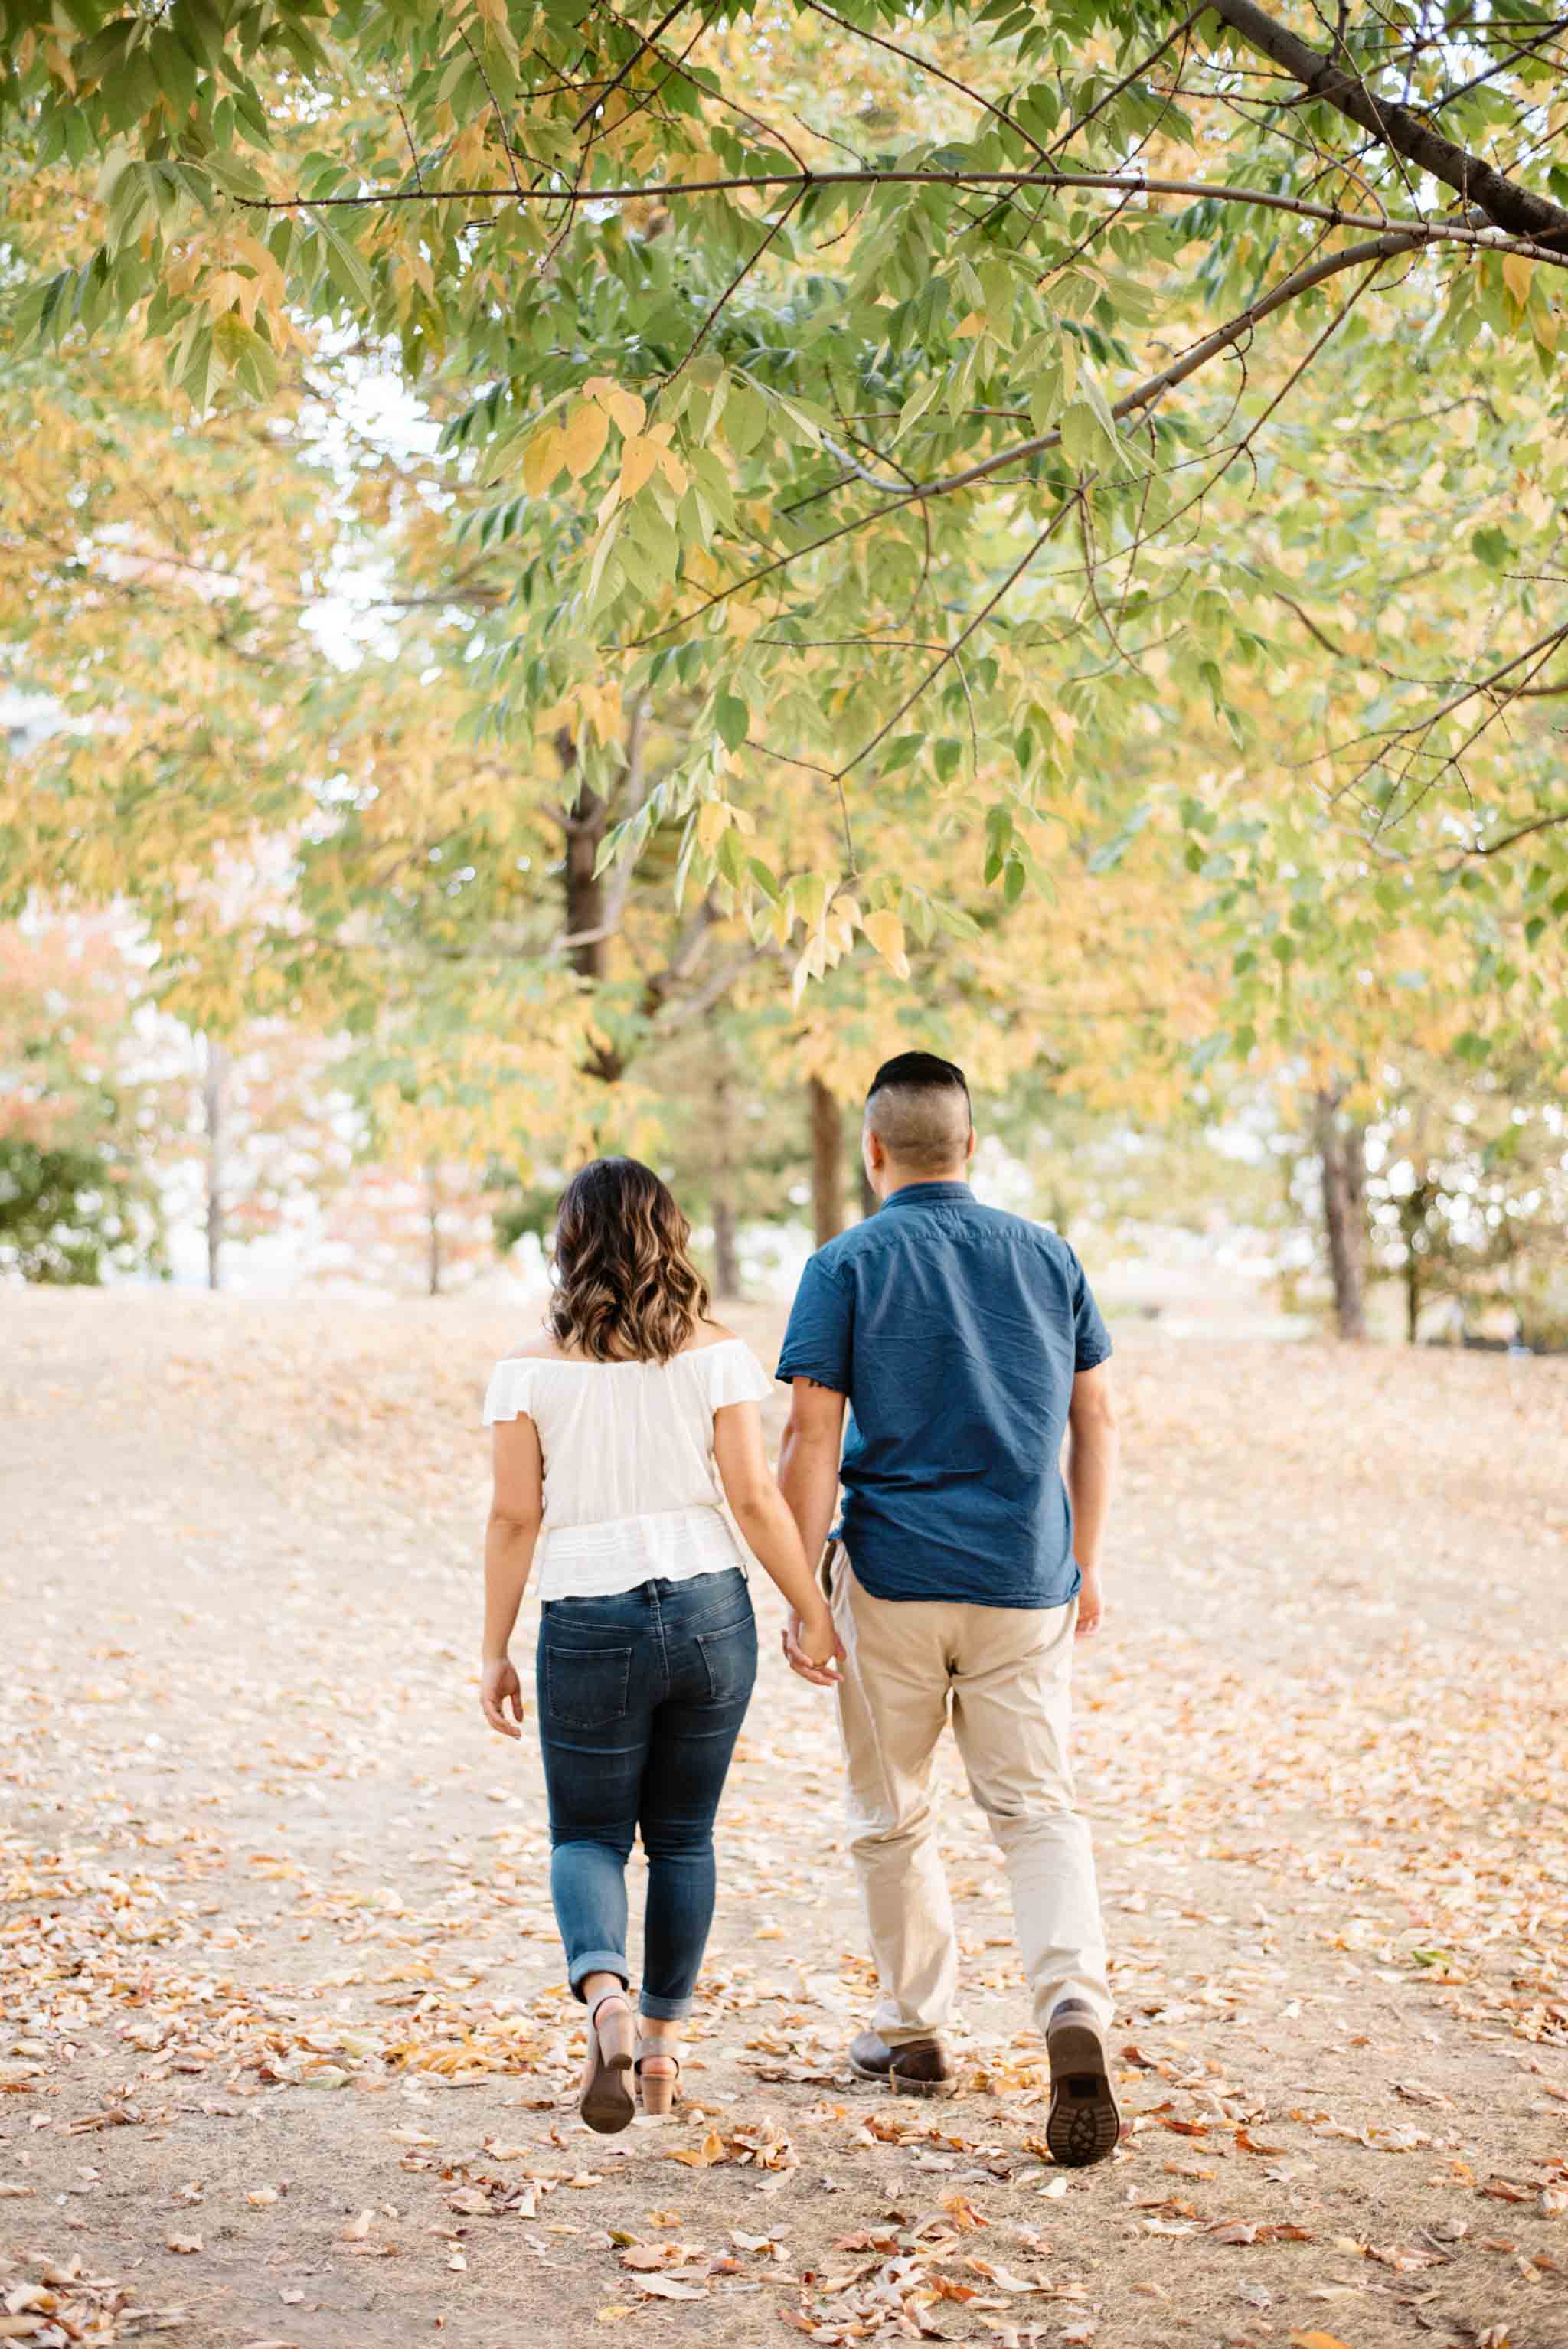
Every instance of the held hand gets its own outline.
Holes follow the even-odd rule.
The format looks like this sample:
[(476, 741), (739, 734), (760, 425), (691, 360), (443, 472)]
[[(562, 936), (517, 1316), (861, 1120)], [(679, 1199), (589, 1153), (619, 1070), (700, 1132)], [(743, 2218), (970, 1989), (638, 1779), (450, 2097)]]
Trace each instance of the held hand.
[[(487, 1722), (492, 1729), (510, 1738), (520, 1739), (523, 1710), (521, 1686), (515, 1668), (507, 1657), (498, 1660), (487, 1660), (482, 1663), (480, 1689), (481, 1709)], [(513, 1716), (511, 1721), (507, 1720), (505, 1708), (510, 1703)]]
[(824, 1603), (811, 1609), (806, 1619), (792, 1611), (782, 1635), (783, 1651), (793, 1671), (815, 1685), (832, 1686), (843, 1678), (839, 1667), (845, 1654), (834, 1630), (830, 1609)]
[(1078, 1593), (1075, 1637), (1079, 1640), (1090, 1638), (1099, 1632), (1105, 1620), (1107, 1610), (1099, 1568), (1081, 1568), (1081, 1586)]

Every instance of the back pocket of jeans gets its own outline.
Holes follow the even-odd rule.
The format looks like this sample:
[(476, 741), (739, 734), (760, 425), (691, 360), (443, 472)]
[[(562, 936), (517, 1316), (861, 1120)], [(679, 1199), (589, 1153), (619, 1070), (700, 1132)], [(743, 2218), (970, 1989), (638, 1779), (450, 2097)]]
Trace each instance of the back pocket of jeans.
[(605, 1726), (623, 1718), (627, 1712), (633, 1649), (625, 1648), (580, 1650), (551, 1643), (546, 1650), (546, 1692), (550, 1717), (564, 1726), (589, 1729)]
[(756, 1677), (758, 1645), (755, 1618), (748, 1609), (746, 1615), (722, 1629), (696, 1634), (707, 1679), (709, 1701), (717, 1704), (737, 1703), (748, 1698)]

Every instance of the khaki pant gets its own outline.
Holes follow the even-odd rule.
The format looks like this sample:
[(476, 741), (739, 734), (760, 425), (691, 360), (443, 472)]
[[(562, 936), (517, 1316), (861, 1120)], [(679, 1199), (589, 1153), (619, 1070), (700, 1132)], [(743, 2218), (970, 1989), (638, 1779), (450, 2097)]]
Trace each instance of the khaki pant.
[(986, 1816), (1007, 1868), (1017, 1938), (1039, 2028), (1064, 1996), (1085, 1998), (1103, 2027), (1111, 2021), (1104, 1937), (1088, 1826), (1075, 1808), (1067, 1752), (1076, 1599), (1056, 1609), (1028, 1610), (963, 1603), (878, 1600), (860, 1586), (841, 1543), (823, 1561), (837, 1630), (847, 1655), (838, 1703), (848, 1771), (850, 1825), (882, 1994), (872, 2026), (892, 2045), (940, 2032), (952, 2017), (958, 1953), (948, 1887), (935, 1845), (931, 1776), (936, 1746), (949, 1712), (972, 1795)]

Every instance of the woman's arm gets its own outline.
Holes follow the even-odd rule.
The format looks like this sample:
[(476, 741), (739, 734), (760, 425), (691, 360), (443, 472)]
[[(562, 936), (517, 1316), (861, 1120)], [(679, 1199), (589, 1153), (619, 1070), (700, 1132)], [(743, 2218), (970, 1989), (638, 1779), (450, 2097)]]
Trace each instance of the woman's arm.
[(714, 1455), (726, 1496), (755, 1555), (804, 1628), (801, 1643), (820, 1668), (830, 1664), (838, 1651), (829, 1607), (810, 1567), (796, 1523), (767, 1464), (758, 1408), (753, 1402), (724, 1405), (714, 1413)]
[[(493, 1431), (493, 1491), (485, 1539), (485, 1609), (480, 1691), (481, 1708), (490, 1725), (506, 1736), (520, 1737), (522, 1711), (521, 1685), (507, 1650), (531, 1571), (542, 1518), (542, 1455), (534, 1421), (523, 1416), (496, 1423)], [(504, 1708), (510, 1702), (514, 1719), (507, 1720)]]

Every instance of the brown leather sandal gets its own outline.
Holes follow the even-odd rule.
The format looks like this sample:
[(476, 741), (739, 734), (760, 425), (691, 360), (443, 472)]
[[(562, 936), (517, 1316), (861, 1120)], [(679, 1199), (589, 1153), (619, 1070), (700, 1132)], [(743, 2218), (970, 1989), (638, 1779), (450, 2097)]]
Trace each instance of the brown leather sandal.
[[(680, 2058), (665, 2047), (639, 2041), (634, 2067), (638, 2092), (645, 2112), (652, 2117), (667, 2114), (679, 2097)], [(674, 2074), (655, 2075), (645, 2069), (647, 2063), (654, 2060), (666, 2061), (674, 2064)]]
[(629, 2024), (632, 2012), (624, 1992), (611, 1992), (600, 1999), (589, 2018), (587, 2057), (579, 2104), (581, 2117), (591, 2129), (602, 2134), (618, 2133), (630, 2125), (636, 2110), (626, 2075), (632, 2070), (633, 2058), (628, 2046), (605, 2050), (598, 2030), (599, 2018), (606, 2007), (619, 2003)]

